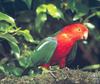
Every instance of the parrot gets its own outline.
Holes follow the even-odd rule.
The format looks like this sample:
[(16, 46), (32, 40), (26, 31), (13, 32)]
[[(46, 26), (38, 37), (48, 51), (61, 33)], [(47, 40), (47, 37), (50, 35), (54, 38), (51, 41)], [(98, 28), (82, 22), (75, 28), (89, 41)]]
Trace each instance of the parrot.
[(70, 24), (62, 28), (56, 35), (49, 37), (46, 38), (41, 41), (37, 46), (32, 54), (31, 58), (28, 59), (30, 60), (26, 62), (31, 64), (28, 64), (36, 67), (39, 66), (46, 68), (47, 69), (51, 68), (49, 67), (52, 66), (56, 65), (61, 69), (65, 67), (66, 67), (66, 62), (68, 61), (69, 57), (69, 55), (68, 55), (71, 51), (75, 43), (80, 40), (84, 40), (85, 38), (85, 41), (88, 37), (88, 29), (84, 24), (80, 23), (74, 23)]

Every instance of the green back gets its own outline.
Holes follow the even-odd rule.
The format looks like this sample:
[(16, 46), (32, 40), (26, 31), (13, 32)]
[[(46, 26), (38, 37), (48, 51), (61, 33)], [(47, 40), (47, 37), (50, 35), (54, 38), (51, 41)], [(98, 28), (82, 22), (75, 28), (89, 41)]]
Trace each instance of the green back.
[(36, 48), (34, 52), (33, 53), (31, 60), (32, 60), (32, 66), (36, 66), (46, 63), (48, 63), (52, 56), (55, 50), (57, 45), (57, 41), (51, 37), (49, 37), (47, 38), (42, 41), (41, 42)]

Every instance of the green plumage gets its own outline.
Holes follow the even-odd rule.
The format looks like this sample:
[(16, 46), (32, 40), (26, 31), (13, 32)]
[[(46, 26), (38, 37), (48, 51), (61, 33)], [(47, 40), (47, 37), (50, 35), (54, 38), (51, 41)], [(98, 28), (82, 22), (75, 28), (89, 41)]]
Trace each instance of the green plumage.
[(45, 39), (38, 45), (33, 53), (32, 60), (33, 60), (33, 64), (34, 66), (39, 65), (46, 63), (48, 63), (48, 62), (52, 56), (55, 50), (57, 45), (57, 41), (51, 37), (49, 37)]
[(52, 56), (55, 50), (57, 45), (57, 41), (51, 37), (49, 37), (47, 38), (40, 42), (40, 43), (33, 52), (29, 54), (30, 55), (23, 58), (21, 58), (20, 57), (19, 62), (21, 66), (26, 68), (31, 66), (32, 67), (36, 67), (42, 64), (47, 63), (48, 63), (48, 62)]

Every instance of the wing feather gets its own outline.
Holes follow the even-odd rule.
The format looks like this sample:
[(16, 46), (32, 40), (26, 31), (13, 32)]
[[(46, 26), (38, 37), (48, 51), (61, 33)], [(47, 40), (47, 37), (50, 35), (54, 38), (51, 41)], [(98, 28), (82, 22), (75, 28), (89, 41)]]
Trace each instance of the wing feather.
[(49, 37), (45, 39), (38, 45), (33, 53), (32, 60), (34, 66), (36, 66), (46, 63), (48, 63), (53, 54), (55, 50), (57, 45), (57, 41), (53, 38), (51, 37)]

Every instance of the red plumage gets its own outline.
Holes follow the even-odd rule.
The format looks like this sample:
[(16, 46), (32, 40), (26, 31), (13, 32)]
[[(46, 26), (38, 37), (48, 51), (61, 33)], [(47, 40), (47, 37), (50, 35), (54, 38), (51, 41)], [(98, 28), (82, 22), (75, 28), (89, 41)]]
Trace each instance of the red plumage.
[(55, 50), (53, 55), (50, 60), (47, 64), (43, 64), (42, 66), (46, 68), (50, 68), (48, 67), (54, 65), (59, 65), (60, 68), (64, 68), (65, 66), (65, 64), (68, 59), (68, 55), (71, 50), (71, 49), (76, 42), (77, 41), (81, 39), (87, 38), (88, 34), (88, 30), (84, 25), (79, 23), (74, 23), (76, 24), (73, 24), (66, 26), (61, 30), (60, 31), (55, 37), (53, 37), (56, 41), (57, 39), (57, 46)]

